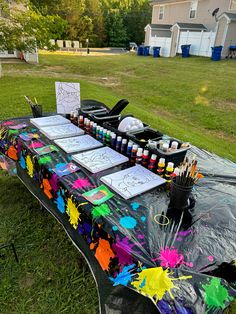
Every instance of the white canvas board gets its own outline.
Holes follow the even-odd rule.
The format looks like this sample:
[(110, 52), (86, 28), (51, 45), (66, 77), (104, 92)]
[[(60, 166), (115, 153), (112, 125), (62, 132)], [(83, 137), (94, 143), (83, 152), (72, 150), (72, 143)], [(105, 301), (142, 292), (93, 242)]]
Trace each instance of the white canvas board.
[(64, 117), (60, 115), (55, 115), (53, 116), (43, 117), (35, 118), (31, 118), (30, 121), (32, 124), (39, 128), (45, 127), (58, 125), (69, 124), (71, 123), (70, 120), (69, 120)]
[(81, 135), (83, 136), (79, 136), (68, 138), (55, 140), (55, 144), (59, 146), (61, 148), (67, 153), (71, 153), (80, 152), (82, 151), (94, 149), (103, 146), (104, 145), (89, 135)]
[(80, 108), (80, 83), (59, 82), (55, 82), (56, 95), (57, 113), (65, 114), (69, 114), (77, 109)]
[(47, 137), (52, 140), (57, 139), (69, 137), (76, 136), (84, 134), (84, 131), (73, 124), (69, 123), (71, 124), (68, 124), (56, 126), (41, 128), (40, 131), (41, 132)]
[(82, 153), (77, 154), (72, 156), (72, 159), (93, 173), (97, 173), (98, 172), (118, 165), (124, 163), (128, 161), (128, 158), (108, 147), (102, 147), (104, 148), (99, 148), (95, 150), (89, 151)]
[(156, 187), (166, 182), (164, 179), (145, 168), (140, 165), (137, 165), (118, 172), (103, 177), (102, 176), (100, 180), (120, 195), (125, 199), (128, 199), (138, 195)]

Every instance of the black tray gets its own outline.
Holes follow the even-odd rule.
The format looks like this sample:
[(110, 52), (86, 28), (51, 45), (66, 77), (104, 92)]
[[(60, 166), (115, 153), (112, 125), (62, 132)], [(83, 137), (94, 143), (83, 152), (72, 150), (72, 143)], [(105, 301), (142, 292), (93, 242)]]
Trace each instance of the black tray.
[(145, 127), (145, 128), (137, 130), (127, 132), (127, 135), (129, 139), (136, 143), (141, 147), (143, 148), (148, 144), (148, 140), (157, 140), (163, 136), (164, 135), (160, 132), (148, 127)]

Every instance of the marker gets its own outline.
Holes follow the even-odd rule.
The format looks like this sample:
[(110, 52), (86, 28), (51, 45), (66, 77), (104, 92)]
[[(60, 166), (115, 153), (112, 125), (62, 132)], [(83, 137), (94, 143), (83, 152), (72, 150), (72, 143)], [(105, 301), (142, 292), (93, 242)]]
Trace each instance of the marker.
[(160, 158), (158, 164), (157, 173), (160, 177), (164, 177), (165, 167), (165, 158)]
[(114, 149), (116, 146), (116, 134), (115, 133), (111, 133), (111, 145)]
[(142, 148), (138, 148), (136, 156), (136, 164), (142, 164), (142, 160), (143, 150)]
[(148, 169), (153, 172), (154, 171), (156, 162), (157, 156), (156, 154), (152, 154), (149, 162)]
[(121, 148), (122, 138), (123, 137), (119, 136), (117, 137), (116, 146), (116, 150), (119, 151), (120, 151)]
[(130, 161), (131, 164), (134, 165), (136, 161), (136, 156), (138, 148), (138, 145), (134, 144), (132, 147)]
[(127, 155), (129, 159), (131, 156), (131, 154), (133, 143), (132, 141), (129, 141), (127, 147), (126, 155)]
[(124, 154), (125, 154), (126, 151), (127, 139), (122, 139), (121, 146), (121, 153)]
[(149, 151), (148, 150), (144, 150), (142, 157), (142, 165), (147, 168), (148, 164), (149, 155)]

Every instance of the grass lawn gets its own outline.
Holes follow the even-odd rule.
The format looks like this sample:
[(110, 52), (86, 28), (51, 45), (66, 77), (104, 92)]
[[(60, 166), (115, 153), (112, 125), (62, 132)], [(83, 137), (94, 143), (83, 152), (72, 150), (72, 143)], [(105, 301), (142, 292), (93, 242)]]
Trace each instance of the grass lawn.
[[(0, 80), (0, 119), (30, 114), (30, 110), (25, 102), (23, 95), (37, 98), (38, 102), (43, 104), (44, 111), (55, 111), (55, 97), (54, 84), (56, 80), (81, 82), (81, 99), (90, 98), (100, 100), (111, 106), (123, 97), (131, 101), (125, 113), (131, 113), (161, 131), (236, 161), (236, 91), (235, 87), (236, 77), (236, 60), (213, 62), (207, 58), (195, 58), (183, 59), (179, 57), (154, 59), (150, 57), (140, 57), (128, 55), (95, 57), (91, 56), (86, 57), (45, 54), (40, 54), (40, 65), (14, 64), (3, 64), (3, 76)], [(49, 214), (38, 211), (38, 204), (16, 177), (10, 177), (0, 170), (0, 243), (14, 240), (20, 260), (17, 266), (9, 250), (0, 250), (0, 313), (97, 313), (98, 303), (95, 285), (88, 268), (59, 225)], [(232, 307), (230, 313), (236, 313)]]

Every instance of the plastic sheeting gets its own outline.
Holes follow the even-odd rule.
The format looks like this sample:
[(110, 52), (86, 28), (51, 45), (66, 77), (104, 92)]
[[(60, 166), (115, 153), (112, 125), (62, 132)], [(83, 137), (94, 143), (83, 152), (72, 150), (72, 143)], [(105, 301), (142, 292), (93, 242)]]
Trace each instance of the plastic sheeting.
[[(81, 194), (101, 185), (99, 178), (107, 174), (118, 171), (128, 166), (127, 164), (91, 175), (87, 170), (83, 169), (77, 172), (61, 177), (56, 176), (54, 169), (61, 165), (71, 162), (71, 156), (60, 151), (40, 156), (36, 153), (35, 148), (53, 144), (25, 119), (2, 122), (0, 133), (0, 149), (2, 154), (16, 161), (21, 168), (57, 209), (59, 214), (68, 219), (73, 232), (80, 234), (86, 241), (90, 250), (100, 264), (102, 270), (108, 277), (114, 286), (122, 285), (140, 293), (153, 301), (160, 313), (220, 313), (229, 305), (236, 293), (234, 287), (236, 279), (236, 167), (234, 163), (194, 147), (189, 151), (187, 155), (195, 154), (201, 172), (205, 177), (194, 186), (193, 196), (190, 200), (188, 208), (184, 214), (168, 207), (169, 201), (169, 194), (161, 187), (149, 191), (128, 201), (117, 195), (99, 206), (91, 205)], [(23, 122), (28, 125), (24, 128), (14, 128)], [(35, 134), (35, 139), (30, 139), (26, 136), (30, 133)], [(132, 180), (127, 184), (132, 184)]]

